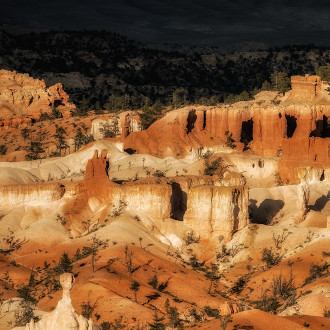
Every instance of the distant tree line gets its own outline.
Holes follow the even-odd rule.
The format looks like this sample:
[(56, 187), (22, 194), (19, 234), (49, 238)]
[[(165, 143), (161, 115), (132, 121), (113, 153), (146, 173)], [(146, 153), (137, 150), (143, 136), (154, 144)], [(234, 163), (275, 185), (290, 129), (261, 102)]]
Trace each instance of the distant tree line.
[(319, 75), (323, 81), (325, 81), (330, 82), (330, 64), (329, 64), (325, 66), (320, 66), (317, 70), (316, 72), (318, 76)]
[(144, 126), (150, 125), (165, 107), (177, 108), (186, 104), (215, 105), (222, 101), (233, 102), (250, 99), (260, 90), (265, 90), (269, 88), (283, 93), (290, 87), (289, 76), (319, 73), (324, 80), (329, 80), (330, 48), (311, 45), (287, 46), (265, 50), (224, 54), (221, 49), (216, 47), (202, 51), (191, 47), (188, 52), (184, 47), (167, 45), (157, 48), (130, 40), (118, 34), (102, 31), (72, 31), (32, 33), (21, 35), (13, 35), (0, 30), (0, 68), (25, 72), (36, 78), (45, 79), (47, 85), (62, 81), (65, 90), (77, 107), (76, 115), (85, 116), (91, 109), (100, 114), (103, 110), (114, 112), (129, 109), (142, 109)]
[(243, 101), (247, 101), (253, 99), (256, 94), (262, 91), (276, 91), (281, 93), (285, 93), (291, 89), (291, 81), (287, 73), (283, 72), (275, 72), (270, 75), (269, 80), (265, 80), (262, 84), (261, 88), (256, 88), (249, 92), (248, 91), (244, 91), (238, 95), (230, 94), (228, 96), (225, 100), (225, 103), (233, 103)]

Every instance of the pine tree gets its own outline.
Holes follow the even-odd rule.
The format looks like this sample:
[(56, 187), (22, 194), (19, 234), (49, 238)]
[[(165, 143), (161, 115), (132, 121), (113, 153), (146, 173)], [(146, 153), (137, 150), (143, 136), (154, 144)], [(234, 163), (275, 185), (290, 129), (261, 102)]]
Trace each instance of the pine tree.
[(152, 286), (155, 290), (156, 289), (158, 288), (158, 280), (157, 275), (155, 272), (154, 275), (148, 282), (148, 284)]
[(59, 155), (61, 156), (61, 150), (68, 147), (66, 143), (65, 137), (66, 131), (63, 127), (56, 125), (55, 124), (56, 129), (55, 133), (53, 136), (57, 141), (56, 146), (58, 150)]
[(316, 73), (320, 76), (322, 81), (325, 81), (330, 82), (330, 64), (325, 65), (327, 66), (321, 66), (318, 68)]
[(89, 108), (88, 103), (86, 99), (82, 99), (80, 102), (78, 107), (77, 107), (75, 112), (73, 112), (73, 115), (80, 116), (86, 116), (88, 113)]
[(130, 288), (134, 293), (136, 303), (137, 301), (137, 292), (139, 289), (140, 285), (137, 281), (133, 281), (131, 284)]
[(103, 112), (101, 105), (99, 101), (96, 101), (95, 106), (95, 114), (102, 114)]
[(31, 140), (30, 142), (30, 146), (27, 149), (28, 152), (26, 156), (24, 157), (28, 160), (33, 160), (40, 159), (40, 154), (46, 151), (44, 150), (41, 142), (36, 140), (36, 141)]
[(36, 281), (33, 270), (30, 275), (29, 282), (28, 286), (30, 287), (34, 287), (36, 285)]
[(261, 88), (262, 91), (269, 91), (271, 90), (271, 86), (269, 82), (266, 80), (265, 80), (262, 85)]
[(290, 79), (287, 74), (288, 73), (282, 72), (274, 72), (271, 76), (270, 78), (271, 80), (273, 90), (283, 93), (287, 92), (291, 87), (291, 83)]
[(5, 155), (7, 153), (7, 149), (6, 145), (2, 144), (1, 146), (0, 144), (0, 155)]
[(156, 312), (154, 313), (153, 322), (148, 324), (150, 328), (150, 329), (165, 330), (166, 328), (165, 324), (163, 323), (164, 319), (164, 317), (158, 317), (158, 313)]
[(211, 265), (211, 269), (207, 271), (206, 276), (209, 280), (210, 278), (210, 285), (208, 291), (209, 294), (211, 294), (211, 292), (214, 281), (218, 280), (220, 277), (220, 275), (218, 273), (218, 266), (216, 264), (212, 263)]
[(172, 95), (172, 103), (174, 107), (175, 108), (176, 108), (185, 104), (186, 104), (187, 100), (188, 91), (184, 88), (179, 88), (175, 90)]
[(72, 272), (72, 262), (67, 253), (64, 252), (61, 257), (59, 263), (59, 265), (57, 267), (57, 272), (60, 274), (68, 272)]
[(176, 327), (180, 326), (181, 322), (179, 315), (178, 309), (176, 307), (172, 307), (169, 302), (169, 299), (167, 299), (165, 303), (165, 309), (168, 316), (169, 323), (167, 324), (173, 329)]
[(225, 134), (227, 141), (225, 142), (226, 146), (232, 148), (232, 149), (236, 148), (236, 145), (234, 144), (235, 140), (232, 137), (232, 133), (228, 131), (226, 131)]

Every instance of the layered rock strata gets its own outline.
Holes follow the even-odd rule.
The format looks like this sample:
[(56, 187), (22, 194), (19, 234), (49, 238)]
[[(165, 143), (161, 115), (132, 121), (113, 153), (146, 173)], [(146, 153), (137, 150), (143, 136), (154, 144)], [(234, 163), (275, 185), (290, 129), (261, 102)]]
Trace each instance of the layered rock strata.
[(57, 107), (64, 117), (70, 116), (70, 111), (75, 108), (74, 104), (70, 103), (68, 95), (64, 92), (62, 84), (57, 84), (48, 88), (46, 86), (44, 80), (35, 79), (26, 74), (22, 74), (12, 71), (0, 70), (0, 127), (23, 125), (39, 118), (42, 113), (50, 113), (53, 107)]
[[(279, 171), (283, 182), (294, 183), (299, 183), (299, 171), (304, 168), (309, 167), (326, 169), (330, 167), (330, 95), (318, 77), (300, 77), (305, 83), (296, 83), (297, 77), (293, 77), (293, 90), (284, 97), (275, 92), (263, 92), (256, 96), (255, 100), (217, 107), (189, 107), (171, 112), (144, 131), (130, 134), (124, 141), (125, 147), (135, 150), (140, 153), (147, 153), (160, 157), (172, 156), (181, 157), (186, 155), (195, 149), (221, 145), (230, 147), (230, 140), (236, 146), (235, 150), (243, 151), (249, 149), (261, 156), (277, 158), (279, 162)], [(329, 172), (325, 171), (323, 175), (326, 180), (330, 181)], [(304, 94), (304, 98), (299, 97)]]
[[(85, 182), (80, 187), (80, 192), (87, 191), (89, 198), (95, 196), (100, 200), (105, 200), (116, 209), (124, 207), (134, 213), (143, 213), (154, 219), (165, 219), (170, 217), (182, 221), (187, 226), (204, 237), (208, 237), (216, 235), (221, 235), (228, 241), (237, 230), (244, 228), (248, 223), (248, 189), (242, 176), (230, 173), (224, 178), (204, 176), (177, 177), (157, 179), (144, 179), (119, 185), (107, 180), (105, 175), (107, 164), (106, 151), (102, 151), (101, 156), (95, 153), (93, 159), (88, 162)], [(98, 173), (102, 173), (102, 182)], [(94, 191), (92, 186), (98, 187)]]
[(243, 186), (233, 187), (199, 186), (195, 186), (189, 190), (187, 198), (187, 211), (184, 216), (184, 223), (198, 233), (200, 233), (202, 237), (217, 236), (223, 236), (224, 240), (229, 240), (235, 232), (247, 226), (249, 222), (248, 213), (247, 211), (249, 202), (248, 195), (248, 188)]
[(14, 207), (20, 205), (40, 205), (49, 203), (60, 199), (64, 196), (65, 190), (64, 185), (57, 183), (41, 183), (43, 184), (35, 183), (37, 184), (14, 185), (0, 186), (0, 202), (1, 208), (9, 208)]

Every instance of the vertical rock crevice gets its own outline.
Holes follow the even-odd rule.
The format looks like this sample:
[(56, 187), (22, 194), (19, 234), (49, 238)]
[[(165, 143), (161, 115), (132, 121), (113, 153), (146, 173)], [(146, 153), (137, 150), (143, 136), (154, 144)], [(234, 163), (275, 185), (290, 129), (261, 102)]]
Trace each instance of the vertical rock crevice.
[(204, 110), (203, 113), (203, 125), (202, 130), (205, 130), (206, 128), (206, 110)]
[(187, 135), (190, 134), (193, 129), (194, 129), (196, 120), (197, 120), (196, 110), (190, 110), (187, 119), (186, 131)]

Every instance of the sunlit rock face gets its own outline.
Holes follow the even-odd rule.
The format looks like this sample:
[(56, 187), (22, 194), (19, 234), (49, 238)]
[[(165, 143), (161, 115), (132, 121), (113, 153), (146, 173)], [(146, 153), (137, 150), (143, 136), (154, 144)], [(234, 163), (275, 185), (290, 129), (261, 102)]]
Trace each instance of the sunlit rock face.
[(63, 289), (63, 295), (61, 300), (59, 301), (55, 310), (42, 316), (41, 320), (35, 323), (33, 320), (24, 327), (13, 328), (16, 330), (20, 329), (33, 330), (52, 330), (56, 329), (67, 330), (98, 330), (99, 328), (95, 325), (93, 323), (91, 319), (89, 320), (82, 316), (77, 314), (72, 305), (70, 294), (74, 281), (74, 276), (70, 273), (65, 273), (60, 276), (60, 282)]
[(24, 125), (39, 118), (42, 113), (50, 113), (55, 106), (60, 111), (63, 117), (67, 117), (70, 116), (70, 111), (75, 108), (74, 104), (69, 102), (69, 97), (63, 89), (62, 84), (56, 84), (48, 88), (46, 86), (44, 80), (35, 79), (26, 74), (22, 74), (12, 71), (0, 70), (0, 126), (4, 128), (10, 126)]
[(127, 205), (129, 210), (146, 213), (153, 218), (157, 218), (164, 219), (170, 217), (170, 211), (171, 189), (169, 185), (165, 184), (136, 184), (134, 185), (126, 185), (124, 188), (124, 200)]
[(291, 99), (297, 100), (312, 101), (322, 92), (322, 82), (320, 77), (315, 75), (311, 76), (307, 75), (305, 76), (292, 76), (291, 79), (292, 88), (291, 95)]
[[(196, 151), (203, 148), (222, 145), (228, 148), (228, 135), (232, 138), (236, 150), (250, 149), (258, 155), (268, 157), (277, 158), (279, 175), (284, 183), (296, 184), (300, 182), (300, 176), (304, 168), (308, 168), (315, 174), (321, 168), (322, 170), (317, 180), (323, 180), (330, 181), (328, 168), (330, 163), (330, 104), (329, 85), (317, 76), (300, 77), (296, 76), (292, 78), (292, 90), (284, 95), (274, 92), (262, 92), (256, 96), (254, 100), (215, 107), (191, 106), (167, 113), (165, 117), (159, 120), (144, 131), (130, 134), (125, 140), (125, 148), (130, 148), (141, 153), (148, 153), (160, 157), (172, 156), (179, 158), (191, 154), (196, 156)], [(316, 179), (305, 177), (308, 182)], [(232, 152), (229, 145), (228, 152)]]
[(205, 186), (197, 186), (190, 189), (188, 193), (188, 198), (187, 211), (184, 217), (184, 223), (190, 228), (203, 237), (218, 236), (223, 236), (224, 240), (229, 240), (236, 231), (245, 227), (248, 223), (248, 191), (247, 187), (227, 187)]
[(91, 129), (91, 133), (94, 139), (97, 140), (103, 139), (105, 137), (104, 130), (105, 128), (111, 130), (114, 136), (121, 136), (126, 137), (132, 132), (138, 132), (142, 130), (142, 128), (139, 117), (135, 112), (131, 111), (127, 111), (121, 113), (106, 120), (104, 119), (97, 119), (93, 120)]
[(145, 215), (157, 222), (163, 219), (171, 218), (181, 221), (189, 228), (204, 237), (222, 236), (227, 240), (231, 238), (234, 233), (248, 224), (248, 189), (242, 176), (229, 170), (221, 178), (217, 176), (196, 176), (161, 178), (149, 178), (117, 184), (109, 180), (107, 176), (107, 170), (110, 165), (105, 150), (99, 156), (96, 151), (93, 158), (88, 161), (86, 169), (85, 180), (79, 184), (79, 190), (88, 194), (88, 202), (93, 209), (103, 205), (113, 205), (114, 210), (125, 209), (130, 212)]
[(6, 208), (13, 207), (20, 205), (42, 205), (61, 199), (65, 193), (65, 189), (63, 185), (56, 183), (45, 183), (43, 184), (36, 184), (16, 185), (0, 186), (0, 203), (2, 208)]

